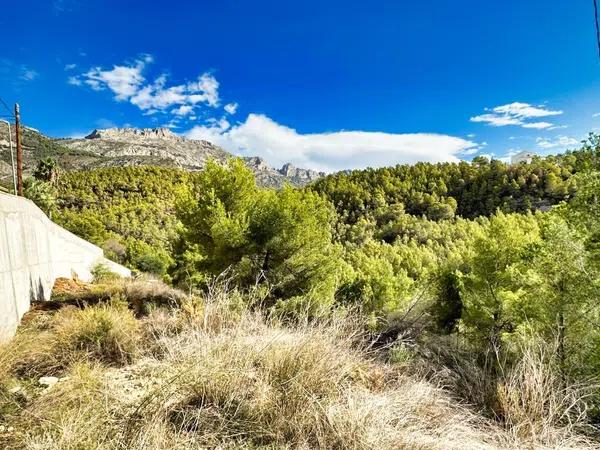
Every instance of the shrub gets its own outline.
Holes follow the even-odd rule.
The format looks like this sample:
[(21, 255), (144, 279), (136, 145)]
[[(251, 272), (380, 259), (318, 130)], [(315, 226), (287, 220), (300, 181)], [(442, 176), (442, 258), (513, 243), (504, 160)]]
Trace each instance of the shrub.
[(95, 283), (112, 281), (121, 278), (117, 273), (111, 271), (107, 265), (99, 263), (92, 268), (91, 273), (93, 277), (93, 280)]
[(110, 303), (91, 306), (81, 310), (72, 307), (61, 309), (51, 317), (37, 320), (25, 325), (13, 339), (0, 350), (0, 358), (5, 364), (5, 371), (27, 376), (36, 376), (61, 374), (74, 363), (87, 360), (101, 362), (108, 365), (122, 365), (131, 362), (139, 350), (141, 342), (141, 331), (140, 324), (123, 301), (111, 301)]
[(102, 250), (103, 249), (107, 258), (118, 262), (123, 263), (125, 259), (126, 255), (126, 247), (121, 243), (119, 239), (114, 238), (110, 238), (106, 240), (102, 246)]
[(162, 259), (159, 255), (147, 253), (138, 257), (134, 262), (136, 267), (143, 272), (161, 276), (166, 274), (168, 264), (163, 257)]

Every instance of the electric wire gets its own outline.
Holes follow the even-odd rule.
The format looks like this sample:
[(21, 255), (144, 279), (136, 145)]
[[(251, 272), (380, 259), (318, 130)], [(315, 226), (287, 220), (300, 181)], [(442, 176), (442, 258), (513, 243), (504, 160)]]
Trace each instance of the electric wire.
[(0, 102), (9, 113), (11, 118), (13, 115), (12, 111), (6, 102), (0, 96)]
[(598, 14), (598, 7), (597, 0), (593, 0), (594, 6), (595, 27), (596, 29), (596, 39), (598, 47), (598, 53), (600, 59), (600, 28)]

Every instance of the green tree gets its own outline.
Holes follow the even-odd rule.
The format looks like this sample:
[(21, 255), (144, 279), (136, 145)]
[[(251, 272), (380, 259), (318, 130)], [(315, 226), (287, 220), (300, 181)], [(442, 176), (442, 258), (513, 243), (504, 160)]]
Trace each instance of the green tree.
[(590, 263), (581, 235), (557, 215), (547, 217), (542, 228), (542, 240), (536, 248), (532, 259), (522, 264), (523, 287), (526, 294), (521, 297), (519, 305), (515, 305), (522, 315), (521, 323), (541, 334), (549, 341), (557, 341), (557, 355), (561, 370), (565, 374), (572, 369), (581, 371), (583, 361), (589, 364), (593, 359), (595, 368), (600, 362), (600, 354), (596, 343), (600, 337), (600, 306), (597, 301), (598, 291), (598, 275)]
[(34, 178), (55, 185), (58, 179), (58, 165), (55, 160), (51, 157), (46, 157), (38, 162), (37, 166), (33, 173)]
[(482, 234), (474, 240), (474, 255), (469, 265), (470, 271), (461, 275), (461, 295), (463, 308), (462, 319), (462, 328), (478, 342), (482, 342), (497, 348), (501, 348), (503, 334), (514, 330), (517, 324), (516, 318), (512, 306), (519, 292), (511, 269), (529, 255), (532, 247), (539, 239), (539, 229), (535, 217), (531, 215), (506, 214), (499, 212), (490, 218), (489, 223)]
[(32, 201), (50, 217), (51, 217), (57, 206), (57, 194), (55, 189), (50, 183), (41, 181), (32, 177), (24, 179), (24, 196)]
[(183, 227), (178, 253), (177, 280), (192, 279), (197, 282), (216, 276), (228, 269), (235, 282), (244, 287), (257, 283), (267, 282), (272, 291), (271, 298), (292, 301), (314, 300), (318, 303), (331, 303), (335, 289), (338, 253), (331, 241), (333, 210), (328, 202), (316, 193), (285, 187), (280, 191), (258, 189), (251, 171), (238, 159), (232, 159), (224, 166), (210, 161), (200, 174), (193, 190), (184, 191), (178, 208)]

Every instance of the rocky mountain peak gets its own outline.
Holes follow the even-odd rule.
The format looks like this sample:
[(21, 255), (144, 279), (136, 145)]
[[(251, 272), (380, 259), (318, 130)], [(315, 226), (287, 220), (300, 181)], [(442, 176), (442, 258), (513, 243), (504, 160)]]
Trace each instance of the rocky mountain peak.
[(267, 171), (274, 171), (268, 163), (261, 157), (255, 156), (253, 157), (245, 157), (244, 160), (247, 166), (254, 170)]
[(89, 135), (84, 138), (89, 139), (99, 139), (124, 140), (157, 139), (178, 140), (182, 140), (183, 138), (177, 135), (167, 128), (161, 127), (157, 128), (118, 128), (96, 129)]
[[(175, 167), (191, 171), (202, 170), (208, 160), (213, 160), (223, 163), (233, 155), (215, 144), (202, 140), (194, 140), (179, 136), (167, 128), (118, 128), (96, 129), (84, 138), (50, 138), (32, 129), (23, 127), (24, 164), (26, 173), (33, 171), (40, 159), (46, 156), (53, 156), (64, 170), (80, 170), (110, 167), (137, 166), (152, 166)], [(322, 174), (312, 170), (298, 168), (291, 164), (286, 164), (279, 169), (273, 168), (260, 156), (242, 158), (247, 166), (255, 173), (257, 185), (277, 188), (289, 183), (295, 186), (303, 186), (319, 178)], [(6, 127), (0, 127), (0, 181), (11, 182), (10, 157), (8, 136)]]
[(319, 172), (309, 169), (304, 169), (295, 167), (292, 163), (288, 163), (284, 165), (279, 169), (279, 173), (286, 177), (304, 181), (307, 182), (315, 180), (325, 175), (323, 172)]
[(287, 163), (278, 171), (282, 174), (286, 176), (296, 176), (298, 170), (294, 165), (290, 163)]

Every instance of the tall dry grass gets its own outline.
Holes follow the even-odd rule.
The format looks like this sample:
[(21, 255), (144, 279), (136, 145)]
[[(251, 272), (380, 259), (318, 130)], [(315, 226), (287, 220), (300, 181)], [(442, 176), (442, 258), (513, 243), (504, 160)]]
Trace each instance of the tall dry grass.
[[(27, 398), (3, 418), (0, 406), (0, 423), (9, 423), (16, 429), (11, 435), (0, 435), (0, 447), (10, 449), (186, 449), (190, 448), (385, 449), (450, 449), (597, 448), (596, 444), (581, 437), (579, 424), (584, 422), (585, 391), (572, 387), (562, 391), (538, 351), (527, 355), (497, 388), (503, 414), (502, 421), (484, 417), (455, 394), (431, 381), (437, 378), (418, 366), (424, 360), (407, 358), (402, 364), (386, 363), (387, 355), (371, 347), (362, 320), (350, 317), (316, 321), (284, 322), (246, 304), (260, 304), (260, 292), (251, 298), (234, 291), (214, 289), (204, 298), (181, 299), (178, 309), (153, 308), (140, 320), (121, 303), (100, 304), (76, 311), (62, 310), (23, 332), (0, 352), (0, 362), (7, 361), (10, 369), (1, 376), (23, 385)], [(46, 390), (26, 388), (27, 378), (60, 368), (60, 373), (71, 378)], [(63, 349), (50, 345), (51, 352), (34, 350), (35, 332), (61, 343)], [(469, 379), (469, 368), (464, 368), (464, 379)], [(457, 359), (453, 371), (463, 364)]]
[(535, 442), (548, 442), (552, 443), (578, 441), (578, 432), (586, 431), (590, 401), (598, 390), (598, 385), (591, 381), (579, 383), (567, 382), (560, 370), (556, 358), (555, 346), (535, 340), (527, 345), (522, 345), (520, 353), (522, 355), (517, 364), (503, 376), (497, 388), (498, 413), (506, 431), (519, 440)]

